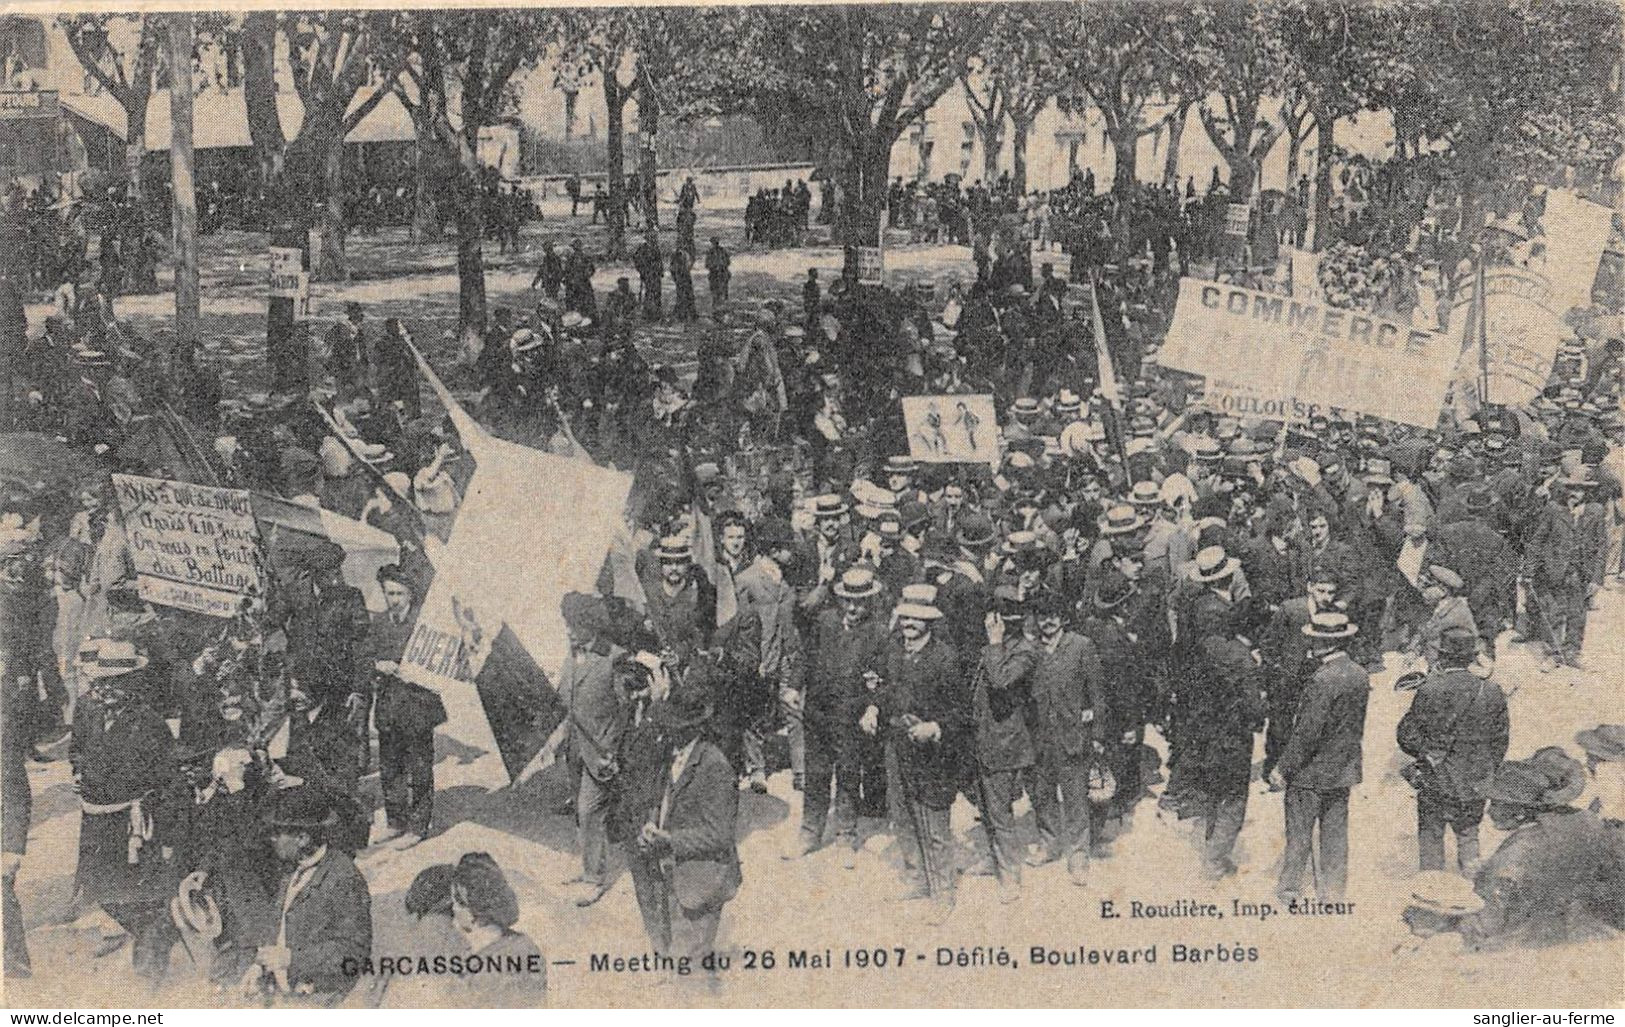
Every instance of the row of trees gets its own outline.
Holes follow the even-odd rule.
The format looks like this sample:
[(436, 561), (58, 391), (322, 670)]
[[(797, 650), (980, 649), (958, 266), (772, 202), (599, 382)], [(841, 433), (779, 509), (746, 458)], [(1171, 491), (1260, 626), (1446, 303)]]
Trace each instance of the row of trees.
[[(1114, 188), (1122, 191), (1138, 181), (1137, 142), (1159, 129), (1169, 135), (1162, 179), (1176, 178), (1180, 137), (1191, 110), (1229, 169), (1229, 190), (1239, 200), (1252, 194), (1263, 159), (1285, 138), (1292, 174), (1302, 145), (1314, 135), (1319, 225), (1324, 225), (1340, 122), (1369, 110), (1390, 112), (1399, 157), (1432, 151), (1448, 162), (1470, 200), (1466, 217), (1482, 216), (1482, 198), (1517, 174), (1545, 177), (1567, 164), (1592, 177), (1606, 173), (1620, 153), (1620, 13), (1605, 0), (1437, 0), (1426, 4), (1379, 0), (1087, 0), (1075, 2), (539, 10), (307, 11), (195, 16), (197, 43), (230, 51), (241, 66), (247, 121), (263, 178), (289, 218), (307, 217), (311, 198), (320, 196), (321, 279), (344, 276), (341, 146), (347, 134), (390, 94), (410, 112), (418, 133), (420, 182), (451, 182), (465, 327), (484, 323), (479, 130), (514, 112), (520, 84), (543, 67), (566, 96), (601, 89), (607, 116), (611, 252), (622, 250), (626, 107), (637, 105), (644, 217), (656, 224), (654, 142), (661, 125), (740, 111), (815, 139), (842, 192), (839, 231), (847, 241), (873, 241), (880, 229), (893, 147), (952, 88), (963, 89), (992, 171), (1008, 137), (1017, 187), (1025, 188), (1025, 146), (1034, 122), (1048, 104), (1097, 109), (1115, 157)], [(129, 167), (137, 190), (147, 103), (169, 76), (160, 15), (85, 14), (61, 19), (78, 57), (128, 113)], [(284, 125), (277, 84), (296, 92), (304, 111), (296, 125)]]

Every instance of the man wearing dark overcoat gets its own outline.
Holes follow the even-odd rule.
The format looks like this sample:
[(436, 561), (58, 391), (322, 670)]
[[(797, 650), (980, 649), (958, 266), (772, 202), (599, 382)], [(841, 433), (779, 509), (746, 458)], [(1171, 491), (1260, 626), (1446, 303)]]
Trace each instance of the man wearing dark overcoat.
[(1027, 721), (1027, 707), (1032, 699), (1033, 676), (1039, 661), (1038, 647), (1022, 633), (1027, 612), (1019, 589), (1005, 584), (995, 590), (996, 609), (988, 615), (985, 627), (987, 644), (983, 646), (973, 679), (974, 748), (982, 825), (987, 835), (1002, 902), (1011, 902), (1019, 896), (1022, 858), (1012, 805), (1020, 793), (1022, 776), (1031, 769), (1035, 759), (1034, 745)]
[(1506, 699), (1498, 683), (1467, 670), (1478, 658), (1478, 639), (1464, 628), (1448, 628), (1440, 638), (1438, 658), (1418, 688), (1411, 707), (1397, 726), (1399, 747), (1416, 761), (1416, 772), (1419, 863), (1422, 870), (1444, 870), (1444, 828), (1448, 824), (1455, 835), (1458, 870), (1469, 875), (1476, 868), (1479, 856), (1479, 827), (1486, 807), (1486, 790), (1508, 749), (1509, 725)]
[[(1090, 762), (1113, 746), (1125, 729), (1132, 732), (1128, 716), (1112, 716), (1110, 695), (1095, 641), (1086, 634), (1065, 630), (1068, 603), (1062, 594), (1045, 591), (1033, 602), (1037, 664), (1031, 678), (1036, 756), (1031, 793), (1042, 849), (1038, 859), (1065, 858), (1070, 880), (1080, 886), (1086, 883), (1092, 835), (1089, 777)], [(1139, 704), (1124, 702), (1126, 708)]]
[(943, 615), (934, 603), (934, 586), (909, 586), (895, 612), (900, 637), (891, 646), (881, 704), (867, 708), (861, 725), (867, 733), (878, 723), (886, 725), (896, 747), (904, 806), (909, 817), (924, 878), (923, 886), (916, 894), (934, 900), (928, 923), (941, 925), (953, 911), (956, 880), (949, 812), (959, 790), (973, 719), (960, 658), (950, 645), (936, 638), (933, 628)]

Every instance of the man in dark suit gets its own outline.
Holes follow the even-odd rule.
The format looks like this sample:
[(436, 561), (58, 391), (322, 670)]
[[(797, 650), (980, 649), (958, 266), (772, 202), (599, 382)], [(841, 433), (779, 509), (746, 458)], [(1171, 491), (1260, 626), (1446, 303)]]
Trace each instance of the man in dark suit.
[(995, 595), (997, 607), (986, 619), (986, 644), (981, 649), (972, 691), (976, 768), (982, 824), (987, 834), (1002, 903), (1019, 898), (1021, 857), (1012, 806), (1021, 789), (1021, 778), (1030, 774), (1035, 758), (1033, 740), (1027, 724), (1026, 707), (1032, 699), (1033, 676), (1039, 661), (1038, 647), (1022, 633), (1027, 612), (1019, 590), (1013, 585), (998, 586)]
[[(1137, 704), (1109, 693), (1095, 641), (1087, 635), (1064, 630), (1069, 604), (1064, 594), (1046, 590), (1033, 601), (1037, 663), (1031, 679), (1036, 757), (1031, 793), (1042, 848), (1029, 862), (1065, 858), (1071, 882), (1082, 887), (1086, 882), (1092, 836), (1089, 791), (1089, 766), (1094, 753), (1117, 752), (1120, 736), (1133, 733)], [(1104, 638), (1108, 633), (1105, 621), (1093, 625)], [(1127, 642), (1126, 637), (1112, 631), (1112, 643)], [(1110, 709), (1116, 699), (1124, 709)], [(1126, 596), (1126, 586), (1117, 594)]]
[(1478, 639), (1464, 628), (1448, 628), (1440, 638), (1438, 658), (1417, 691), (1411, 707), (1399, 723), (1396, 736), (1401, 749), (1418, 761), (1417, 795), (1419, 863), (1422, 870), (1444, 870), (1444, 825), (1449, 824), (1456, 836), (1457, 866), (1465, 875), (1475, 871), (1479, 855), (1479, 827), (1485, 810), (1487, 789), (1506, 754), (1509, 740), (1509, 722), (1505, 697), (1498, 683), (1476, 676), (1467, 669), (1478, 658)]
[(1341, 583), (1332, 569), (1317, 566), (1310, 574), (1306, 594), (1285, 600), (1272, 615), (1261, 640), (1261, 653), (1266, 674), (1265, 682), (1267, 725), (1262, 773), (1266, 781), (1276, 765), (1290, 735), (1300, 696), (1308, 676), (1315, 669), (1308, 664), (1309, 641), (1302, 631), (1316, 612), (1343, 609), (1336, 601)]
[(1295, 901), (1301, 893), (1303, 871), (1310, 861), (1315, 825), (1320, 824), (1318, 898), (1324, 901), (1340, 901), (1346, 889), (1348, 854), (1348, 805), (1350, 788), (1362, 780), (1362, 738), (1370, 684), (1368, 673), (1348, 656), (1347, 648), (1358, 629), (1344, 613), (1318, 611), (1301, 630), (1310, 641), (1310, 660), (1319, 662), (1303, 693), (1289, 740), (1271, 777), (1271, 784), (1285, 784), (1286, 847), (1276, 893), (1285, 901)]
[(372, 927), (369, 886), (350, 857), (327, 843), (328, 832), (337, 820), (330, 802), (317, 788), (298, 786), (277, 793), (267, 816), (272, 849), (287, 870), (276, 895), (280, 914), (274, 942), (259, 947), (242, 982), (247, 990), (291, 999), (300, 1004), (333, 1005), (345, 996), (357, 980), (357, 968), (372, 957)]
[(936, 588), (929, 585), (907, 585), (895, 611), (900, 637), (892, 646), (880, 702), (866, 708), (859, 726), (868, 734), (885, 725), (896, 749), (904, 804), (910, 815), (924, 883), (913, 895), (934, 900), (927, 922), (935, 926), (946, 922), (954, 907), (956, 879), (949, 811), (963, 781), (963, 760), (973, 721), (960, 658), (950, 644), (938, 639), (933, 628), (943, 615), (935, 604)]
[(568, 883), (583, 886), (576, 899), (578, 905), (589, 905), (601, 898), (610, 885), (608, 823), (617, 788), (622, 745), (632, 711), (629, 662), (625, 652), (610, 641), (611, 628), (607, 611), (599, 597), (572, 592), (563, 598), (562, 612), (571, 646), (560, 672), (559, 693), (568, 707), (569, 745), (572, 771), (579, 776), (576, 804), (578, 836), (582, 854), (582, 873)]
[(1589, 492), (1596, 482), (1582, 476), (1561, 481), (1564, 505), (1549, 504), (1535, 526), (1525, 548), (1525, 557), (1531, 567), (1531, 580), (1546, 633), (1542, 640), (1550, 645), (1558, 662), (1581, 670), (1580, 655), (1583, 645), (1589, 600), (1600, 588), (1606, 563), (1607, 531), (1602, 506), (1589, 501)]
[(429, 834), (432, 820), (434, 788), (434, 729), (446, 720), (445, 708), (437, 693), (400, 677), (400, 663), (417, 618), (416, 587), (399, 565), (391, 564), (379, 569), (376, 576), (388, 607), (374, 618), (369, 641), (374, 659), (375, 723), (378, 731), (379, 767), (388, 827), (387, 838), (402, 837), (406, 845), (415, 844)]
[(723, 908), (734, 897), (742, 880), (735, 839), (738, 808), (737, 772), (719, 748), (701, 736), (714, 711), (703, 689), (678, 686), (667, 700), (653, 705), (650, 716), (659, 724), (670, 755), (660, 800), (648, 817), (632, 847), (629, 864), (645, 925), (656, 952), (697, 963), (713, 951)]
[(294, 681), (316, 701), (343, 708), (358, 738), (364, 734), (372, 669), (367, 642), (372, 623), (361, 592), (344, 581), (341, 571), (346, 551), (337, 544), (323, 539), (300, 553), (308, 578), (308, 590), (294, 600), (296, 607), (288, 628)]

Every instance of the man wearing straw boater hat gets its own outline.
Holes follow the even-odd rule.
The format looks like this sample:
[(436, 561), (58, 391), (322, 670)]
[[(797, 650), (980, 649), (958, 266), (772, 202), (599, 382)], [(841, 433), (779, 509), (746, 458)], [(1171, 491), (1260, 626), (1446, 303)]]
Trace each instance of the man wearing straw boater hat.
[(832, 779), (834, 787), (835, 834), (844, 866), (852, 868), (862, 837), (859, 828), (862, 820), (886, 816), (886, 778), (883, 736), (874, 717), (868, 731), (858, 725), (870, 707), (878, 707), (890, 640), (885, 618), (875, 614), (885, 590), (872, 569), (862, 565), (848, 568), (833, 589), (838, 606), (820, 611), (815, 622), (803, 695), (803, 713), (806, 742), (806, 765), (800, 833), (786, 858), (798, 858), (820, 847), (830, 809)]
[(159, 837), (156, 827), (164, 822), (157, 807), (176, 770), (171, 753), (175, 741), (160, 712), (151, 705), (148, 659), (132, 642), (104, 639), (82, 649), (78, 672), (91, 688), (76, 706), (70, 755), (82, 811), (75, 893), (81, 905), (99, 904), (129, 935), (135, 972), (155, 986), (165, 975), (175, 934), (164, 909), (168, 868), (162, 850), (176, 841)]
[(934, 900), (927, 922), (939, 926), (953, 913), (956, 875), (949, 813), (962, 781), (965, 749), (973, 718), (958, 654), (935, 636), (934, 627), (942, 617), (933, 585), (909, 585), (894, 612), (899, 636), (891, 645), (881, 702), (866, 709), (859, 726), (867, 735), (886, 729), (896, 746), (903, 797), (923, 880), (910, 896)]
[(1358, 629), (1343, 612), (1317, 612), (1301, 630), (1310, 642), (1310, 660), (1318, 664), (1301, 697), (1291, 733), (1270, 781), (1285, 784), (1286, 848), (1276, 892), (1286, 902), (1300, 900), (1303, 874), (1311, 860), (1314, 829), (1319, 824), (1319, 862), (1316, 891), (1320, 902), (1340, 902), (1346, 889), (1348, 858), (1348, 806), (1350, 789), (1362, 780), (1362, 739), (1370, 684), (1368, 672), (1349, 657), (1348, 648)]

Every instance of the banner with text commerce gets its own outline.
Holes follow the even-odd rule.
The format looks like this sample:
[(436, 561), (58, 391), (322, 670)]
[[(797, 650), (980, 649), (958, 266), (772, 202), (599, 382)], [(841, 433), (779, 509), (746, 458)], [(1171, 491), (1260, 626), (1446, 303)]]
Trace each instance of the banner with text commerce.
[(1437, 334), (1369, 314), (1227, 284), (1183, 278), (1174, 318), (1158, 357), (1158, 364), (1209, 378), (1204, 403), (1232, 416), (1301, 421), (1336, 411), (1365, 414), (1420, 427), (1436, 426), (1458, 354), (1458, 345)]

